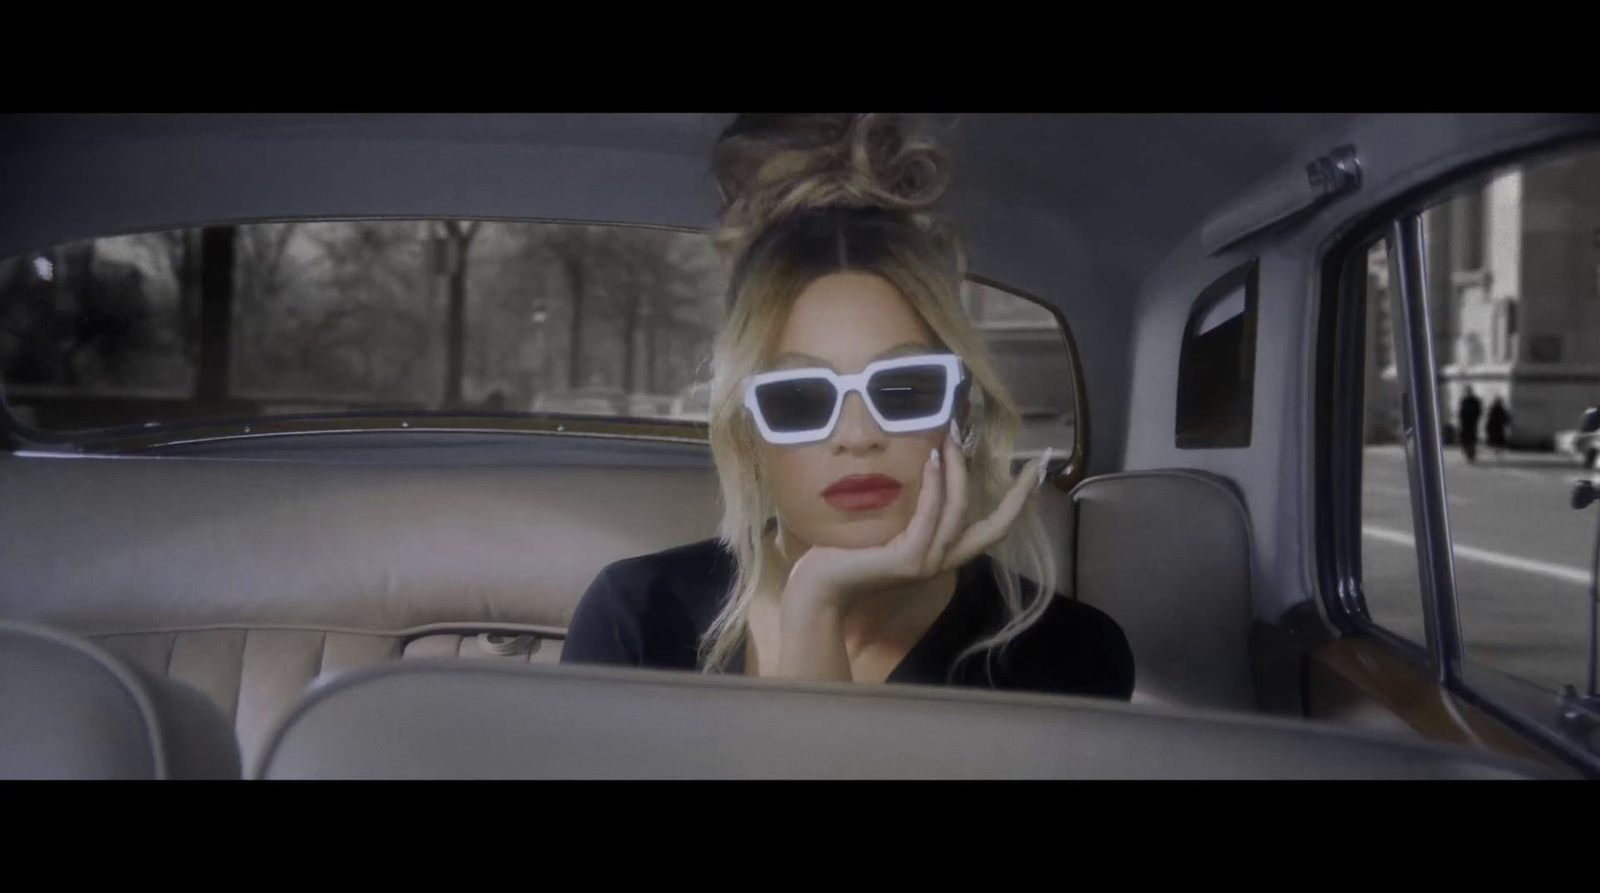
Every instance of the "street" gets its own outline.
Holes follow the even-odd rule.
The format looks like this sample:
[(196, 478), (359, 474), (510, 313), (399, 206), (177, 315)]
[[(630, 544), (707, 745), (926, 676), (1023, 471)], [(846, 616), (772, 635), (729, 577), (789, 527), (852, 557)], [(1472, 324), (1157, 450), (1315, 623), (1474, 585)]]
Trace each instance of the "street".
[[(1467, 659), (1555, 690), (1565, 683), (1586, 689), (1589, 612), (1588, 583), (1596, 529), (1596, 510), (1574, 511), (1568, 503), (1572, 481), (1584, 473), (1570, 457), (1540, 453), (1507, 453), (1502, 462), (1480, 447), (1477, 464), (1468, 466), (1458, 447), (1446, 447), (1445, 460), (1450, 532), (1454, 546), (1456, 585)], [(1400, 447), (1384, 445), (1366, 449), (1363, 478), (1363, 587), (1374, 620), (1400, 634), (1424, 643), (1417, 568), (1404, 454)]]

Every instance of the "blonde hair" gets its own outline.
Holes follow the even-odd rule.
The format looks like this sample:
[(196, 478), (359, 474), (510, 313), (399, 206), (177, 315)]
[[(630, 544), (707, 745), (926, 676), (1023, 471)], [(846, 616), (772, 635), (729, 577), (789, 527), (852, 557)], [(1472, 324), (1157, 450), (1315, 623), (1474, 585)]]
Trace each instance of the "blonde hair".
[[(965, 276), (965, 255), (958, 235), (926, 212), (949, 185), (949, 159), (932, 141), (909, 134), (900, 118), (876, 115), (746, 116), (738, 118), (719, 138), (713, 163), (722, 200), (722, 225), (715, 240), (731, 261), (727, 318), (713, 349), (711, 388), (710, 441), (720, 483), (723, 511), (719, 538), (736, 559), (735, 579), (724, 605), (700, 643), (704, 670), (719, 672), (745, 642), (750, 608), (758, 593), (783, 586), (786, 563), (767, 533), (777, 510), (764, 483), (758, 435), (743, 406), (743, 381), (764, 367), (799, 292), (818, 277), (845, 270), (873, 273), (892, 283), (944, 347), (961, 356), (972, 378), (968, 403), (957, 417), (974, 434), (975, 448), (969, 462), (971, 519), (988, 516), (1011, 486), (1012, 447), (1021, 423), (1019, 410), (1001, 380), (981, 338), (962, 310), (960, 295)], [(957, 658), (1005, 645), (1042, 615), (1055, 591), (1056, 568), (1043, 523), (1030, 504), (1003, 541), (990, 550), (1007, 620), (997, 633), (972, 645)], [(1036, 582), (1038, 595), (1025, 605), (1019, 572)]]

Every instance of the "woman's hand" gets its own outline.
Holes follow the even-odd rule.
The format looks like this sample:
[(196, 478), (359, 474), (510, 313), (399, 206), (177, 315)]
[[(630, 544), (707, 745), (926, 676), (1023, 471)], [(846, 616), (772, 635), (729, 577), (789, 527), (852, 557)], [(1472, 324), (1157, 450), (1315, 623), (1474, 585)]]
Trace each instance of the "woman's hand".
[(1051, 451), (1027, 464), (998, 506), (987, 518), (967, 524), (968, 478), (964, 458), (952, 435), (925, 462), (918, 502), (906, 529), (885, 545), (868, 548), (811, 547), (792, 567), (785, 590), (785, 602), (797, 601), (847, 612), (853, 601), (864, 593), (923, 580), (963, 565), (1004, 538), (1044, 479), (1042, 472)]
[(882, 589), (918, 582), (959, 567), (1002, 540), (1020, 515), (1030, 496), (1041, 486), (1050, 451), (1026, 465), (996, 509), (987, 517), (968, 525), (968, 478), (964, 457), (952, 434), (926, 461), (917, 505), (906, 529), (883, 546), (857, 549), (812, 546), (792, 567), (782, 599), (780, 674), (844, 680), (851, 679), (842, 641), (842, 619), (859, 598)]

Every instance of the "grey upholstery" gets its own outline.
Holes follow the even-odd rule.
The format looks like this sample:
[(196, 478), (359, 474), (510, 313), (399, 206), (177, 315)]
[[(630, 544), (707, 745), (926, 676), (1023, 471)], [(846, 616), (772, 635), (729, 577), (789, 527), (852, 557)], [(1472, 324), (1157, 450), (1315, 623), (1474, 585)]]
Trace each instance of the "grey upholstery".
[(717, 488), (710, 468), (479, 467), (440, 465), (377, 466), (172, 459), (55, 459), (0, 457), (0, 616), (30, 619), (75, 630), (119, 632), (238, 624), (391, 630), (467, 620), (565, 627), (581, 591), (607, 562), (712, 535), (717, 517)]
[[(0, 617), (38, 621), (86, 635), (134, 666), (181, 681), (207, 694), (233, 723), (247, 764), (256, 757), (265, 736), (311, 685), (353, 669), (415, 657), (491, 658), (509, 662), (558, 663), (564, 631), (577, 601), (595, 574), (611, 561), (711, 536), (718, 519), (717, 486), (707, 455), (694, 467), (667, 450), (651, 465), (575, 466), (546, 446), (537, 465), (447, 466), (419, 447), (402, 465), (196, 459), (65, 459), (0, 456)], [(1046, 489), (1040, 504), (1055, 543), (1070, 544), (1071, 504), (1064, 494)], [(484, 632), (525, 636), (502, 647), (482, 640)]]
[[(89, 637), (136, 668), (179, 680), (205, 693), (233, 723), (246, 761), (255, 758), (263, 737), (314, 682), (354, 668), (411, 657), (493, 658), (514, 663), (559, 661), (561, 637), (579, 597), (604, 564), (713, 534), (718, 514), (714, 473), (704, 467), (459, 466), (435, 464), (384, 465), (196, 459), (73, 459), (0, 456), (0, 617), (49, 625)], [(506, 649), (486, 644), (480, 633), (523, 634)]]
[(151, 676), (79, 638), (33, 625), (0, 621), (0, 778), (15, 779), (237, 779), (240, 775), (240, 755), (231, 727), (213, 703), (200, 692), (180, 683)]
[(900, 686), (816, 685), (614, 668), (412, 661), (359, 671), (332, 682), (307, 698), (273, 737), (253, 776), (267, 779), (876, 778), (1507, 778), (1549, 776), (1542, 768), (1472, 751), (1301, 722), (1145, 708), (1092, 700)]
[[(419, 658), (455, 658), (547, 663), (559, 662), (562, 645), (561, 633), (540, 627), (505, 624), (470, 623), (394, 631), (359, 631), (305, 627), (239, 626), (96, 636), (102, 647), (149, 673), (182, 681), (207, 695), (233, 725), (246, 763), (257, 755), (266, 734), (310, 688), (351, 670), (395, 660)], [(509, 640), (502, 643), (488, 640), (493, 635)]]
[(1249, 659), (1249, 633), (1253, 618), (1251, 532), (1247, 510), (1231, 485), (1223, 478), (1205, 472), (1172, 469), (1121, 473), (1087, 479), (1072, 492), (1076, 513), (1076, 597), (1107, 612), (1124, 628), (1137, 663), (1135, 703), (1166, 703), (1203, 708), (1253, 710), (1258, 706)]

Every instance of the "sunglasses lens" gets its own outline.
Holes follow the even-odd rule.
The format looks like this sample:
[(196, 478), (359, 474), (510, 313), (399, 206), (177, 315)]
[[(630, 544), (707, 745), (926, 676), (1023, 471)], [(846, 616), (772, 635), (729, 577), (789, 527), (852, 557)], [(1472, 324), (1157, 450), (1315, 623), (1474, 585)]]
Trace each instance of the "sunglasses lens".
[(791, 433), (817, 430), (826, 426), (833, 413), (837, 393), (832, 383), (823, 378), (781, 381), (758, 385), (755, 390), (756, 400), (767, 426), (776, 433)]
[(941, 365), (909, 366), (878, 372), (871, 377), (866, 389), (879, 413), (888, 421), (906, 421), (937, 416), (943, 407), (948, 383), (947, 369)]

